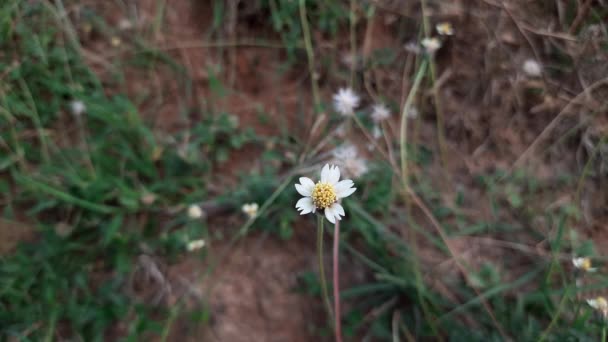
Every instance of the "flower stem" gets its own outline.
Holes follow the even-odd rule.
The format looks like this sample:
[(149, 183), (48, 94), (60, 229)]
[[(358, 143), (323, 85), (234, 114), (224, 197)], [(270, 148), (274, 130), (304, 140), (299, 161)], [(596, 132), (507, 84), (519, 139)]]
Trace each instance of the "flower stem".
[(323, 244), (324, 228), (324, 219), (322, 215), (317, 215), (317, 247), (319, 267), (319, 276), (320, 280), (323, 300), (325, 305), (326, 309), (331, 321), (333, 321), (333, 314), (331, 304), (329, 297), (327, 283), (324, 270)]
[(341, 324), (340, 305), (339, 273), (339, 265), (338, 261), (339, 249), (339, 221), (336, 221), (335, 226), (334, 234), (333, 253), (333, 288), (334, 296), (335, 330), (335, 334), (336, 342), (342, 342)]
[(316, 72), (315, 65), (314, 53), (312, 43), (309, 25), (307, 18), (307, 14), (305, 0), (299, 0), (299, 8), (301, 24), (304, 38), (305, 48), (308, 58), (309, 70), (313, 95), (315, 110), (319, 110), (321, 103), (320, 99), (318, 86), (317, 81), (315, 75)]
[(602, 329), (602, 336), (601, 340), (602, 342), (606, 342), (607, 329), (605, 325), (604, 325)]

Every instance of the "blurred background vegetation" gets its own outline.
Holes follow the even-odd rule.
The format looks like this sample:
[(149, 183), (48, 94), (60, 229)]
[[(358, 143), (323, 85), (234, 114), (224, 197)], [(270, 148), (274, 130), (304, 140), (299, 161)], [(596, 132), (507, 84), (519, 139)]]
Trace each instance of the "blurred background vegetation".
[[(299, 176), (313, 176), (326, 161), (337, 162), (359, 190), (346, 201), (341, 240), (343, 323), (347, 340), (384, 341), (450, 340), (455, 341), (595, 341), (606, 336), (606, 314), (584, 302), (602, 295), (608, 282), (603, 266), (608, 236), (608, 103), (608, 6), (601, 0), (510, 1), (270, 0), (181, 1), (5, 0), (0, 7), (0, 337), (9, 341), (185, 340), (238, 341), (315, 341), (332, 339), (331, 322), (323, 310), (315, 250), (314, 217), (299, 217), (293, 206), (299, 197), (292, 185)], [(340, 116), (332, 107), (332, 94), (350, 86), (363, 100), (353, 118)], [(377, 103), (387, 104), (393, 116), (378, 123), (369, 114)], [(590, 256), (596, 273), (575, 268), (572, 258)], [(424, 37), (437, 37), (442, 47), (430, 54), (420, 43)], [(259, 203), (257, 216), (248, 216), (240, 210), (244, 203)], [(438, 35), (436, 24), (450, 23), (454, 35)], [(343, 148), (356, 148), (356, 157), (339, 158)]]

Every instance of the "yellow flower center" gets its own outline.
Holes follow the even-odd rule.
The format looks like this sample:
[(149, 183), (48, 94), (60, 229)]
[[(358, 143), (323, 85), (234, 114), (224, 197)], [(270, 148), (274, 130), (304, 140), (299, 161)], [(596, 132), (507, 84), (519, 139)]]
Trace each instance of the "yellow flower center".
[(591, 267), (591, 260), (589, 258), (585, 258), (582, 263), (581, 268), (586, 271), (588, 271)]
[(608, 310), (608, 301), (603, 297), (599, 297), (595, 300), (597, 301), (597, 305), (599, 310)]
[(313, 189), (311, 197), (314, 204), (318, 209), (324, 209), (330, 206), (337, 201), (337, 196), (334, 188), (331, 184), (327, 183), (318, 182)]

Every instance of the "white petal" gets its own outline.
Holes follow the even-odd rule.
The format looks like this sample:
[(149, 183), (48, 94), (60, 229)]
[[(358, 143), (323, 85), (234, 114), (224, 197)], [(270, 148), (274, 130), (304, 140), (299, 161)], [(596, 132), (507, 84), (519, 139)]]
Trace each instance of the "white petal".
[(301, 184), (295, 184), (295, 187), (299, 194), (303, 196), (311, 196), (313, 188), (314, 188), (314, 182), (310, 179), (306, 177), (301, 177), (299, 180)]
[(341, 219), (340, 215), (341, 216), (345, 216), (345, 212), (343, 207), (339, 203), (335, 203), (330, 206), (333, 210), (336, 216), (340, 221)]
[(324, 209), (325, 215), (329, 222), (335, 224), (335, 214), (331, 206)]
[(296, 207), (299, 212), (300, 210), (300, 215), (302, 215), (310, 213), (314, 213), (316, 209), (310, 197), (305, 197), (303, 198), (302, 198), (297, 202), (295, 207)]
[[(306, 196), (311, 196), (313, 190), (315, 185), (313, 181), (309, 178), (305, 177), (300, 177), (299, 180), (301, 184), (300, 188), (302, 191), (297, 190), (301, 195)], [(296, 185), (296, 189), (298, 189), (297, 183)]]
[(331, 172), (329, 164), (325, 164), (321, 172), (321, 182), (326, 183), (327, 183)]
[(348, 179), (338, 182), (334, 187), (335, 191), (338, 198), (344, 198), (348, 196), (353, 193), (356, 189), (357, 188), (352, 188), (354, 184), (352, 180)]
[(340, 175), (340, 171), (337, 165), (332, 167), (330, 167), (330, 170), (329, 177), (327, 181), (329, 184), (334, 185), (339, 181)]

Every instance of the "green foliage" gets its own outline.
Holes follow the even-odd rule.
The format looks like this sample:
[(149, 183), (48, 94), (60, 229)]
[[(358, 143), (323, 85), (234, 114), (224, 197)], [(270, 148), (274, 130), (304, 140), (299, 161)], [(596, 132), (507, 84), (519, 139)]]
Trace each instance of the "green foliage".
[[(261, 5), (264, 11), (270, 12), (272, 27), (276, 32), (280, 33), (289, 55), (293, 56), (302, 39), (302, 29), (300, 13), (300, 0), (293, 1), (289, 0), (264, 0)], [(335, 36), (337, 32), (347, 27), (349, 20), (349, 15), (348, 4), (338, 1), (315, 1), (307, 0), (305, 3), (307, 15), (307, 19), (311, 25), (321, 32), (330, 36)]]
[[(108, 96), (95, 75), (83, 61), (76, 48), (62, 43), (54, 7), (37, 2), (10, 1), (2, 4), (0, 23), (1, 44), (8, 46), (0, 61), (6, 71), (0, 99), (2, 106), (0, 140), (2, 144), (2, 170), (11, 182), (1, 181), (3, 202), (9, 204), (2, 213), (10, 218), (16, 211), (25, 212), (31, 222), (36, 222), (39, 232), (35, 241), (25, 244), (0, 262), (0, 336), (26, 340), (55, 339), (58, 330), (62, 335), (84, 340), (101, 340), (120, 321), (127, 321), (130, 339), (162, 330), (162, 322), (158, 322), (158, 308), (134, 301), (125, 290), (138, 255), (150, 252), (172, 258), (183, 252), (188, 241), (207, 236), (206, 227), (187, 218), (183, 209), (173, 217), (167, 217), (166, 208), (205, 200), (208, 194), (207, 183), (215, 164), (229, 158), (229, 154), (252, 140), (254, 136), (251, 130), (240, 131), (232, 115), (207, 113), (192, 129), (177, 133), (168, 139), (159, 138), (141, 117), (133, 103), (123, 95)], [(71, 114), (70, 103), (75, 99), (86, 105), (86, 112), (79, 115)]]
[[(240, 216), (244, 224), (232, 240), (255, 230), (287, 240), (305, 220), (293, 208), (299, 197), (292, 187), (295, 168), (316, 165), (318, 160), (297, 159), (316, 148), (283, 127), (280, 137), (260, 137), (237, 121), (238, 117), (213, 105), (213, 99), (204, 99), (207, 108), (180, 108), (188, 127), (161, 135), (147, 116), (139, 112), (140, 105), (152, 96), (145, 94), (134, 102), (112, 86), (123, 86), (122, 66), (154, 72), (157, 67), (172, 72), (178, 80), (180, 97), (192, 98), (194, 83), (185, 67), (167, 53), (148, 46), (141, 36), (130, 37), (138, 53), (113, 62), (111, 84), (103, 83), (84, 60), (66, 14), (58, 6), (60, 2), (7, 0), (0, 3), (0, 71), (0, 197), (2, 218), (27, 221), (36, 228), (36, 237), (0, 259), (0, 339), (53, 340), (60, 336), (76, 340), (105, 341), (121, 321), (125, 331), (119, 336), (132, 341), (163, 335), (174, 317), (181, 315), (201, 324), (209, 323), (210, 312), (205, 308), (183, 313), (179, 304), (169, 310), (136, 300), (126, 289), (142, 255), (153, 254), (170, 263), (181, 258), (189, 241), (229, 234), (230, 230), (210, 232), (206, 222), (186, 217), (187, 205), (211, 202)], [(429, 212), (404, 195), (403, 184), (392, 166), (372, 154), (367, 174), (356, 180), (357, 194), (343, 203), (348, 214), (342, 222), (341, 246), (345, 262), (356, 266), (356, 280), (342, 290), (342, 301), (349, 301), (343, 319), (345, 335), (355, 340), (364, 334), (372, 340), (391, 340), (396, 332), (418, 340), (503, 341), (502, 329), (511, 340), (595, 341), (606, 325), (583, 302), (589, 291), (607, 287), (608, 278), (601, 274), (585, 274), (585, 285), (577, 286), (568, 255), (595, 256), (595, 247), (574, 229), (585, 214), (573, 200), (545, 205), (557, 188), (571, 186), (576, 180), (566, 176), (551, 184), (518, 170), (476, 175), (476, 184), (465, 184), (452, 193), (425, 173), (438, 161), (431, 147), (418, 144), (405, 144), (411, 168), (409, 183)], [(281, 38), (291, 62), (305, 63), (306, 57), (298, 54), (302, 45), (301, 0), (262, 0), (255, 12)], [(313, 45), (321, 37), (338, 45), (349, 45), (341, 39), (348, 34), (351, 16), (349, 1), (303, 1), (313, 33)], [(237, 149), (264, 147), (259, 168), (238, 170), (237, 185), (229, 186), (221, 172)], [(206, 68), (211, 97), (223, 100), (240, 95), (221, 80), (229, 66)], [(371, 52), (364, 68), (391, 67), (402, 58), (400, 51), (385, 49)], [(482, 237), (495, 242), (503, 255), (480, 255), (459, 245)], [(303, 272), (300, 291), (318, 299), (322, 292), (316, 272)], [(95, 13), (84, 8), (82, 16), (105, 34), (115, 29)], [(212, 30), (221, 31), (225, 22), (226, 3), (215, 1)], [(240, 212), (242, 203), (259, 203), (259, 216), (253, 221)], [(521, 270), (507, 269), (513, 250), (526, 257)], [(261, 105), (255, 104), (260, 125), (276, 124)], [(355, 113), (366, 129), (372, 130), (373, 124), (365, 108)], [(71, 113), (71, 101), (82, 101), (87, 110), (79, 115)], [(566, 22), (573, 21), (577, 7), (571, 2), (566, 9)], [(358, 12), (373, 13), (372, 3), (357, 2)], [(542, 242), (537, 250), (517, 239)], [(590, 22), (599, 22), (603, 14), (593, 10)], [(328, 327), (320, 327), (319, 335), (330, 335)], [(345, 118), (332, 117), (329, 126)], [(157, 13), (157, 26), (165, 13)], [(207, 249), (197, 254), (206, 259)]]

